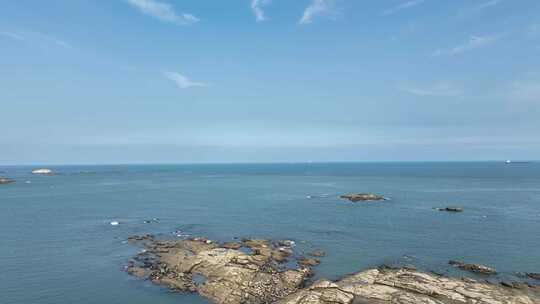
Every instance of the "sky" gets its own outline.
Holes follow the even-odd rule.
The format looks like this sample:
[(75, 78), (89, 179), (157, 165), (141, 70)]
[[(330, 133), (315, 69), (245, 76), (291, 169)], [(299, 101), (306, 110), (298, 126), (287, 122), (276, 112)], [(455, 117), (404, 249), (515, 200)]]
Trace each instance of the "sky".
[(540, 0), (102, 0), (5, 0), (0, 5), (0, 164), (218, 163), (241, 162), (378, 161), (435, 161), (540, 159)]

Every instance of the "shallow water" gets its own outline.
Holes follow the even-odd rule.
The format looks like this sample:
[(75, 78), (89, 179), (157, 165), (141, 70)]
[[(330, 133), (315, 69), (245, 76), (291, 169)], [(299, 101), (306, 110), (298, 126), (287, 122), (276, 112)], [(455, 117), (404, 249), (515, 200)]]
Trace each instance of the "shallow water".
[[(446, 265), (450, 258), (493, 266), (505, 275), (518, 271), (540, 271), (540, 163), (510, 164), (492, 162), (472, 163), (388, 163), (323, 164), (95, 166), (67, 166), (51, 167), (60, 174), (53, 176), (32, 176), (30, 167), (0, 167), (1, 175), (17, 179), (17, 184), (0, 185), (0, 260), (0, 303), (207, 303), (195, 295), (172, 294), (147, 282), (130, 278), (122, 269), (126, 262), (139, 248), (126, 244), (125, 239), (132, 234), (156, 233), (167, 239), (186, 234), (225, 241), (244, 236), (296, 240), (298, 252), (321, 248), (328, 253), (316, 269), (317, 275), (333, 279), (352, 272), (386, 263), (413, 264), (422, 269), (463, 276)], [(353, 204), (336, 198), (347, 192), (373, 192), (389, 197), (389, 201)], [(435, 211), (433, 207), (444, 207), (450, 205), (464, 206), (465, 212), (457, 214)], [(119, 221), (118, 227), (110, 225), (111, 221)]]

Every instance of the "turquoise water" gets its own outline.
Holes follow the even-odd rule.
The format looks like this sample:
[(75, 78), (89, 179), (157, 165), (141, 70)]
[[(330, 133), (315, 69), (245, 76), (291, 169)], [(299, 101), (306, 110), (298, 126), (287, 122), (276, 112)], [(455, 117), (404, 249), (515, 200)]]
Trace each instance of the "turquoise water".
[[(153, 233), (172, 238), (175, 231), (222, 240), (246, 236), (296, 240), (297, 250), (324, 249), (328, 255), (316, 269), (317, 275), (333, 279), (352, 272), (386, 263), (405, 263), (451, 275), (463, 275), (448, 269), (448, 259), (459, 259), (493, 266), (505, 275), (518, 271), (540, 271), (540, 163), (506, 165), (494, 162), (478, 163), (404, 163), (215, 165), (82, 166), (51, 167), (60, 174), (53, 176), (32, 176), (30, 167), (0, 167), (0, 175), (17, 179), (17, 184), (0, 185), (0, 303), (206, 303), (195, 295), (172, 294), (147, 282), (131, 278), (121, 270), (126, 262), (139, 249), (124, 243), (127, 237), (134, 234)], [(338, 195), (350, 192), (370, 192), (384, 195), (392, 199), (383, 202), (353, 204), (337, 199)], [(450, 205), (464, 206), (465, 212), (457, 214), (434, 211), (433, 207), (443, 207)], [(151, 218), (159, 218), (158, 222), (144, 223)], [(119, 221), (121, 225), (111, 226), (110, 221)]]

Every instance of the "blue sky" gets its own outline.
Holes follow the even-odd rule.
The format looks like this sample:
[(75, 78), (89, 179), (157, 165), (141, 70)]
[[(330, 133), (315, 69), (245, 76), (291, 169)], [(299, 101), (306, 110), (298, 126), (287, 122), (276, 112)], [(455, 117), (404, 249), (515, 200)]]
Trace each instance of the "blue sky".
[(3, 130), (0, 134), (0, 164), (145, 163), (338, 161), (539, 159), (540, 150), (540, 1), (534, 0), (364, 0), (54, 0), (42, 1), (19, 0), (0, 2), (0, 118)]

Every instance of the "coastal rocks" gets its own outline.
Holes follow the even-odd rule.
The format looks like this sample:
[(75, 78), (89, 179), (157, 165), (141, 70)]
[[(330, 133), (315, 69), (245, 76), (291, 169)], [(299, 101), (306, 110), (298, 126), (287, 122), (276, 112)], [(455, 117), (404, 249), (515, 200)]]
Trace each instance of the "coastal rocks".
[(537, 273), (530, 272), (526, 273), (526, 276), (532, 279), (539, 280), (540, 280), (540, 273)]
[(341, 195), (340, 198), (345, 199), (346, 199), (352, 202), (367, 201), (377, 201), (384, 200), (386, 199), (382, 196), (374, 194), (360, 193), (358, 194), (349, 194)]
[(482, 304), (536, 304), (540, 303), (539, 295), (532, 289), (516, 289), (488, 283), (482, 283), (469, 279), (465, 280), (448, 278), (432, 274), (403, 269), (388, 269), (382, 270), (372, 269), (348, 276), (341, 280), (334, 282), (323, 280), (318, 281), (308, 287), (288, 296), (276, 303), (281, 304), (362, 304), (366, 303), (383, 304), (413, 304), (417, 303), (434, 304), (456, 304), (460, 303), (467, 304), (471, 303)]
[(482, 265), (476, 264), (467, 264), (461, 261), (451, 260), (450, 259), (449, 264), (460, 269), (471, 272), (488, 275), (497, 274), (496, 270), (490, 267)]
[(41, 168), (39, 169), (35, 169), (30, 173), (37, 175), (52, 175), (55, 173), (50, 169), (45, 168)]
[(451, 206), (443, 208), (436, 208), (436, 210), (441, 211), (452, 212), (456, 212), (456, 213), (465, 211), (464, 210), (463, 207)]
[(0, 185), (5, 184), (10, 184), (15, 182), (15, 180), (7, 178), (0, 178)]
[[(291, 249), (287, 250), (282, 246), (267, 240), (257, 239), (243, 239), (239, 242), (231, 242), (220, 245), (204, 238), (170, 241), (157, 241), (152, 238), (141, 236), (130, 237), (133, 241), (144, 241), (144, 250), (135, 257), (132, 264), (128, 265), (127, 272), (138, 277), (143, 276), (158, 284), (163, 285), (171, 289), (186, 292), (196, 292), (215, 303), (222, 304), (261, 303), (272, 303), (298, 290), (309, 276), (312, 270), (307, 266), (300, 266), (296, 268), (290, 268), (284, 263), (290, 255)], [(243, 248), (249, 249), (249, 253), (243, 252)]]

